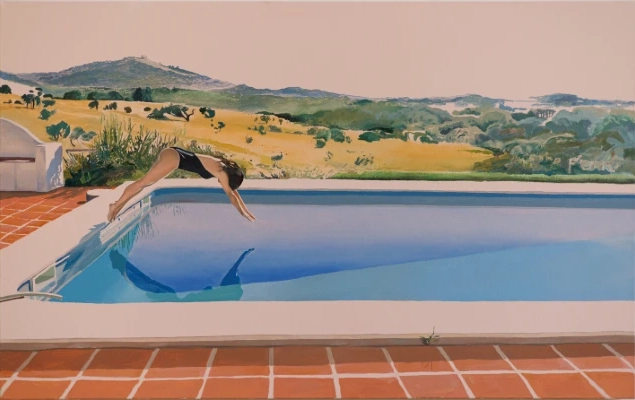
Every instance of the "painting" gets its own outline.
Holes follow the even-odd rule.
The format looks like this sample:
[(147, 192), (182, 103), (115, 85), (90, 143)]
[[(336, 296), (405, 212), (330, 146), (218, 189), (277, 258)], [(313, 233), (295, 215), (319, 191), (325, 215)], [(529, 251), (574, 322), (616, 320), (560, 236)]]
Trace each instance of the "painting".
[(633, 2), (495, 2), (451, 1), (368, 2), (243, 2), (221, 1), (34, 2), (2, 1), (0, 19), (0, 383), (3, 398), (343, 398), (634, 398), (635, 378), (635, 70)]

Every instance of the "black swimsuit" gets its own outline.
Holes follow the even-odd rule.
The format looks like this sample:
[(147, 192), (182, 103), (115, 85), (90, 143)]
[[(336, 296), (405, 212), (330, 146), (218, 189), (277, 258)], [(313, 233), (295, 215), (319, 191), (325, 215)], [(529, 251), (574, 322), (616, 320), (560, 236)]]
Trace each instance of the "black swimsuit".
[(178, 147), (172, 147), (179, 155), (179, 162), (178, 169), (199, 174), (203, 179), (209, 179), (215, 176), (206, 170), (198, 156), (194, 153), (183, 149)]

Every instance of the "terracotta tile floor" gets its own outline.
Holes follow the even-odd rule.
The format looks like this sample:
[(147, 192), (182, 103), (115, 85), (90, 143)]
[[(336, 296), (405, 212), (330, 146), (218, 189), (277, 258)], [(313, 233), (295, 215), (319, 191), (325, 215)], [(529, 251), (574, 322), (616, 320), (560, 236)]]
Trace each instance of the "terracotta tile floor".
[(86, 192), (93, 188), (68, 188), (64, 187), (47, 193), (17, 192), (0, 192), (0, 249), (6, 247), (53, 220), (86, 202)]
[[(630, 399), (635, 398), (635, 346), (631, 343), (616, 344), (463, 346), (327, 347), (225, 348), (97, 349), (67, 349), (35, 351), (0, 351), (0, 397), (10, 399), (56, 399), (193, 398), (310, 399), (408, 398), (501, 399), (543, 398), (548, 399)], [(86, 188), (63, 188), (43, 194), (11, 192), (0, 192), (0, 249), (7, 246), (85, 202)]]
[(460, 346), (344, 347), (194, 348), (128, 349), (69, 349), (30, 351), (0, 351), (0, 383), (2, 387), (2, 398), (19, 399), (105, 398), (114, 399), (202, 398), (303, 399), (360, 399), (442, 398), (515, 399), (532, 398), (555, 399), (627, 399), (635, 397), (635, 368), (630, 362), (634, 351), (633, 344), (582, 344), (578, 345)]

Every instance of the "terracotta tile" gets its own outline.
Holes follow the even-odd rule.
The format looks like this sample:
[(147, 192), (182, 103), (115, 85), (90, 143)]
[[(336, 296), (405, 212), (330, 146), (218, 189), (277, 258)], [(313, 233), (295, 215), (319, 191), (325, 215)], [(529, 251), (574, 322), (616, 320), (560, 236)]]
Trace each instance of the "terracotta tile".
[(622, 355), (623, 358), (629, 363), (630, 363), (631, 367), (635, 367), (635, 344), (631, 343), (614, 343), (609, 346)]
[(337, 373), (392, 373), (393, 371), (384, 354), (381, 348), (373, 347), (333, 347), (332, 352)]
[(29, 208), (28, 211), (38, 213), (45, 213), (49, 212), (55, 208), (56, 206), (44, 204), (39, 204)]
[(546, 370), (573, 370), (573, 368), (563, 359), (548, 345), (501, 345), (500, 347), (517, 369), (529, 371)]
[(274, 349), (274, 374), (279, 375), (330, 375), (332, 372), (329, 362), (326, 348), (322, 347), (278, 347)]
[(9, 244), (7, 243), (0, 242), (0, 250), (9, 246)]
[(45, 225), (51, 221), (49, 221), (33, 220), (29, 222), (27, 226), (34, 227), (40, 227)]
[[(20, 227), (26, 224), (31, 220), (27, 219), (19, 218), (13, 216), (9, 216), (11, 217), (4, 218), (1, 223), (0, 225), (4, 226), (6, 225), (14, 227)], [(9, 228), (11, 227), (6, 227)]]
[(169, 378), (204, 377), (206, 370), (206, 366), (212, 351), (212, 348), (167, 348), (159, 350), (146, 375), (147, 378)]
[(137, 383), (137, 381), (95, 380), (79, 380), (73, 386), (66, 398), (71, 399), (87, 399), (91, 398), (96, 399), (125, 399), (130, 393)]
[(434, 372), (453, 371), (450, 365), (436, 347), (430, 346), (396, 346), (387, 348), (391, 358), (398, 372)]
[(541, 398), (561, 399), (584, 398), (592, 398), (596, 399), (602, 397), (580, 373), (562, 373), (560, 374), (523, 374), (536, 393)]
[(64, 215), (63, 213), (59, 213), (49, 212), (50, 213), (43, 214), (38, 217), (39, 220), (44, 221), (52, 221)]
[(2, 242), (9, 244), (15, 243), (17, 241), (21, 239), (27, 235), (8, 234), (2, 237)]
[(28, 359), (32, 352), (26, 351), (0, 351), (0, 377), (11, 377), (16, 370)]
[(196, 398), (203, 384), (203, 379), (194, 379), (192, 380), (172, 380), (150, 381), (144, 381), (135, 394), (134, 398), (149, 399), (175, 399), (184, 398), (191, 399)]
[(14, 232), (12, 233), (15, 234), (22, 234), (27, 235), (40, 228), (36, 227), (27, 227), (29, 226), (20, 228)]
[(249, 347), (247, 348), (218, 348), (210, 373), (213, 376), (234, 376), (238, 375), (255, 376), (265, 376), (269, 375), (269, 348), (264, 348)]
[(274, 382), (274, 398), (279, 399), (285, 398), (306, 399), (335, 399), (335, 387), (334, 380), (330, 378), (276, 378)]
[(456, 374), (451, 375), (419, 376), (402, 376), (401, 379), (409, 393), (414, 398), (467, 398), (468, 396), (461, 381)]
[(512, 398), (516, 399), (533, 397), (525, 384), (517, 374), (469, 374), (463, 376), (468, 386), (472, 391), (476, 398)]
[(587, 376), (597, 384), (612, 398), (635, 398), (635, 376), (633, 372), (586, 372)]
[(93, 350), (87, 349), (57, 349), (53, 350), (47, 350), (39, 351), (35, 356), (17, 376), (21, 377), (75, 377), (87, 362)]
[(203, 393), (202, 398), (221, 398), (225, 399), (230, 398), (261, 399), (268, 398), (269, 378), (214, 378), (207, 380)]
[(554, 346), (577, 367), (581, 369), (600, 369), (623, 368), (626, 367), (621, 360), (606, 348), (600, 344), (563, 344)]
[(5, 234), (13, 232), (19, 228), (16, 226), (11, 225), (7, 225), (3, 223), (0, 223), (0, 233)]
[(13, 217), (25, 220), (29, 220), (29, 221), (38, 219), (42, 214), (43, 213), (36, 213), (29, 211), (24, 211), (17, 213), (12, 216)]
[(88, 376), (121, 377), (139, 377), (147, 364), (153, 351), (150, 349), (101, 349), (96, 355), (86, 370), (83, 375)]
[(339, 380), (340, 384), (342, 398), (362, 398), (366, 399), (371, 398), (406, 398), (405, 392), (404, 392), (396, 378), (343, 378)]
[(59, 399), (69, 385), (71, 381), (13, 381), (6, 391), (3, 394), (3, 398), (10, 399), (35, 399), (39, 400), (46, 399)]
[(459, 371), (480, 370), (486, 370), (490, 371), (503, 370), (512, 370), (511, 366), (504, 360), (501, 357), (493, 346), (478, 345), (476, 346), (444, 346), (443, 348)]

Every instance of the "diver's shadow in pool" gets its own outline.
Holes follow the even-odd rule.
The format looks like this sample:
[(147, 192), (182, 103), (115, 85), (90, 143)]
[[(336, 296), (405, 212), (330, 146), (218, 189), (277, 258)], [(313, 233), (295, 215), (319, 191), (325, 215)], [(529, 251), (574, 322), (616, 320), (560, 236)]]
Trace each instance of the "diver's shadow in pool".
[(211, 285), (199, 291), (183, 293), (177, 293), (174, 289), (155, 280), (149, 277), (137, 268), (124, 256), (118, 250), (112, 249), (109, 255), (112, 267), (119, 272), (131, 283), (144, 292), (149, 299), (156, 301), (190, 302), (191, 301), (219, 301), (240, 300), (243, 293), (240, 278), (238, 274), (238, 268), (248, 255), (256, 249), (252, 248), (242, 253), (238, 260), (235, 263), (227, 272), (221, 281), (220, 286), (214, 289)]

